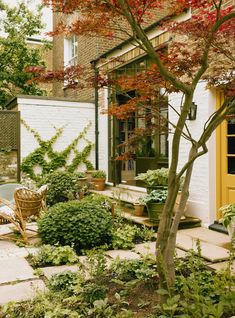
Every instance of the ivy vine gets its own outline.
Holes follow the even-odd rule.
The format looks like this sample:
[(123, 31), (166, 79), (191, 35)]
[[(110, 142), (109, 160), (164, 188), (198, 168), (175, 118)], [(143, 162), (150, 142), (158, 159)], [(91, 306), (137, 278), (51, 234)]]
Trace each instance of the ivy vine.
[[(60, 151), (54, 151), (53, 146), (58, 139), (62, 135), (65, 125), (59, 128), (55, 128), (56, 132), (54, 136), (49, 140), (43, 140), (37, 131), (32, 128), (22, 119), (21, 122), (30, 133), (32, 133), (39, 145), (34, 151), (24, 158), (22, 162), (21, 167), (22, 172), (28, 174), (30, 178), (36, 182), (40, 180), (41, 176), (47, 174), (60, 168), (64, 168), (68, 171), (72, 173), (78, 168), (80, 164), (84, 164), (88, 170), (94, 169), (93, 165), (87, 158), (91, 152), (94, 144), (87, 139), (85, 137), (91, 125), (90, 121), (87, 126), (79, 134), (64, 150)], [(83, 139), (87, 144), (82, 151), (78, 152), (77, 146), (78, 142)], [(40, 167), (42, 171), (41, 174), (36, 174), (35, 169), (36, 165)], [(68, 158), (73, 151), (74, 156), (70, 164), (67, 163)]]

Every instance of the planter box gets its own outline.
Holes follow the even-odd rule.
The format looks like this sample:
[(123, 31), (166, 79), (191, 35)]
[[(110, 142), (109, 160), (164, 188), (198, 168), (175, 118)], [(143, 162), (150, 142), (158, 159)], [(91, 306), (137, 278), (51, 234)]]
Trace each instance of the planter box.
[(161, 213), (162, 213), (164, 207), (164, 203), (147, 203), (147, 208), (148, 214), (150, 221), (157, 222), (159, 222)]

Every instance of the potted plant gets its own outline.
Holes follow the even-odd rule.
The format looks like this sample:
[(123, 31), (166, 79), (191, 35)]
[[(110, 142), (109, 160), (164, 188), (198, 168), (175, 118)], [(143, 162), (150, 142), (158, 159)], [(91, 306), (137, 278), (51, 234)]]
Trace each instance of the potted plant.
[(222, 214), (222, 218), (220, 220), (227, 229), (228, 231), (228, 233), (231, 239), (234, 237), (235, 227), (235, 204), (230, 204), (222, 206), (219, 210)]
[(151, 193), (147, 194), (143, 200), (145, 203), (147, 207), (148, 215), (151, 221), (156, 222), (158, 222), (160, 218), (160, 215), (164, 207), (164, 203), (165, 204), (168, 192), (167, 190), (153, 190)]
[(135, 178), (135, 180), (140, 180), (146, 183), (147, 187), (147, 191), (149, 194), (152, 190), (161, 189), (166, 189), (168, 185), (168, 177), (169, 169), (165, 168), (161, 168), (161, 169), (152, 170), (148, 170), (146, 173), (142, 173), (138, 174)]
[(143, 197), (139, 197), (138, 200), (137, 200), (133, 203), (134, 209), (135, 210), (134, 213), (135, 216), (142, 216), (144, 213), (144, 209), (146, 205), (144, 201), (146, 199)]
[(87, 185), (87, 178), (85, 172), (76, 172), (75, 176), (77, 185), (80, 187), (84, 187), (83, 186)]
[(92, 182), (94, 186), (95, 190), (99, 191), (103, 191), (105, 187), (106, 173), (105, 171), (101, 170), (97, 170), (93, 172), (92, 173)]

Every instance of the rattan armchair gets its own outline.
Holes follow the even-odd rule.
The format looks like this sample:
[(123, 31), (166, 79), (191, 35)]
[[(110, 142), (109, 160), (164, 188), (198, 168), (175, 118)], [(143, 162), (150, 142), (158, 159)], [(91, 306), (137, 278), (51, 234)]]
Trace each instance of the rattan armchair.
[(0, 211), (0, 217), (11, 223), (15, 225), (16, 228), (20, 233), (24, 242), (28, 243), (28, 239), (26, 231), (26, 222), (28, 218), (34, 215), (39, 215), (40, 210), (46, 208), (45, 200), (45, 196), (47, 191), (47, 186), (44, 186), (37, 191), (33, 191), (29, 189), (25, 188), (19, 188), (15, 190), (14, 195), (15, 204), (14, 205), (10, 202), (0, 197), (0, 204), (4, 204), (11, 212), (9, 213)]

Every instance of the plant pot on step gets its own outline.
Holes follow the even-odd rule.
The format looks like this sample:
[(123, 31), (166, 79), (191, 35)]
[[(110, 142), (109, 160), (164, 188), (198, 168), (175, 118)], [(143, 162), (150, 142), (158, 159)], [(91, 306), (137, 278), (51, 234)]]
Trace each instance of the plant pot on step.
[(159, 222), (160, 218), (162, 212), (164, 207), (164, 203), (149, 202), (148, 204), (147, 202), (147, 208), (148, 214), (150, 221), (155, 222)]
[(137, 216), (143, 216), (144, 212), (145, 204), (137, 203), (133, 203), (134, 209), (134, 215)]
[(98, 191), (103, 191), (105, 189), (105, 185), (106, 175), (105, 171), (99, 170), (92, 172), (92, 181), (94, 189)]
[(101, 191), (103, 191), (105, 188), (105, 180), (107, 179), (103, 178), (93, 178), (92, 181), (94, 188), (94, 190)]

